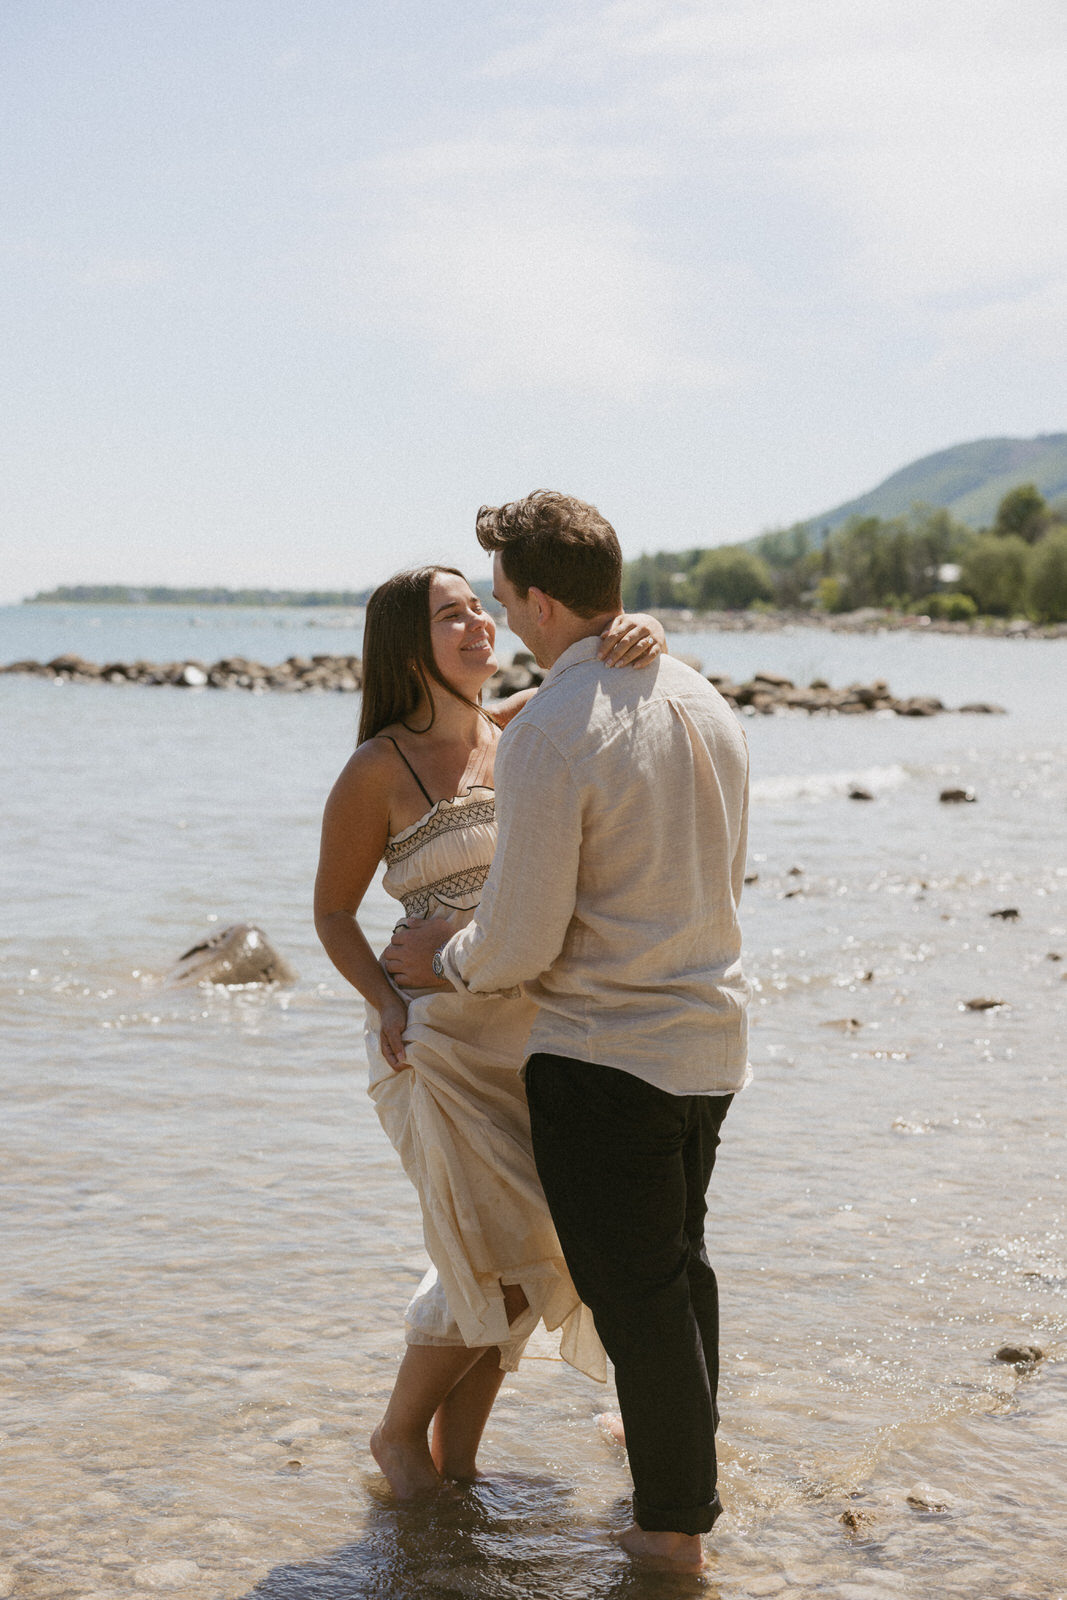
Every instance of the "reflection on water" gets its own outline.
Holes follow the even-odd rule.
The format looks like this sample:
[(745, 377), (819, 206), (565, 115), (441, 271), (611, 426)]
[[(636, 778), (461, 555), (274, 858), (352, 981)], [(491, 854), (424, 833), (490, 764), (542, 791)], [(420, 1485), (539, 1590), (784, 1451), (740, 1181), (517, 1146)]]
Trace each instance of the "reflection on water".
[[(255, 1595), (724, 1596), (1061, 1595), (1067, 1391), (1064, 1063), (1066, 688), (1045, 669), (1040, 706), (1029, 697), (1030, 647), (1004, 646), (1001, 692), (1011, 716), (968, 722), (750, 720), (755, 800), (746, 912), (756, 1080), (731, 1111), (712, 1191), (710, 1242), (724, 1291), (723, 1502), (701, 1581), (633, 1572), (608, 1537), (627, 1517), (625, 1464), (592, 1423), (611, 1395), (556, 1362), (532, 1358), (505, 1388), (485, 1441), (486, 1482), (407, 1512), (392, 1506), (365, 1449), (400, 1356), (400, 1311), (425, 1265), (414, 1202), (365, 1096), (358, 1007), (315, 946), (308, 906), (320, 802), (353, 737), (355, 700), (81, 690), (3, 679), (3, 822), (14, 847), (0, 859), (4, 1295), (0, 1304), (0, 1596)], [(196, 936), (235, 920), (256, 920), (300, 975), (292, 991), (188, 994), (160, 980)], [(1006, 1339), (1041, 1345), (1047, 1359), (1027, 1373), (993, 1359)], [(922, 688), (943, 693), (937, 649), (910, 665)], [(976, 787), (975, 806), (940, 806), (938, 790), (954, 779)], [(383, 942), (394, 910), (376, 890), (369, 920)], [(872, 804), (847, 799), (855, 779), (875, 793)], [(763, 637), (760, 665), (779, 666)]]

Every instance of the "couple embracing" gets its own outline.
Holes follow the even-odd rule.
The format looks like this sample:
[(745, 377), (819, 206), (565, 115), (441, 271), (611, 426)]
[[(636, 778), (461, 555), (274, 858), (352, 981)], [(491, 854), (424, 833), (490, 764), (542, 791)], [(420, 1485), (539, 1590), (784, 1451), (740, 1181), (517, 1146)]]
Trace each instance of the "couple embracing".
[[(716, 1490), (718, 1292), (704, 1244), (705, 1199), (725, 1112), (747, 1076), (746, 996), (737, 913), (745, 864), (748, 776), (747, 748), (735, 717), (709, 682), (665, 653), (658, 623), (621, 613), (621, 552), (614, 531), (594, 506), (546, 490), (478, 514), (478, 540), (493, 556), (494, 596), (546, 675), (540, 687), (483, 711), (479, 692), (495, 669), (493, 624), (459, 572), (426, 568), (386, 582), (368, 603), (360, 743), (326, 803), (315, 922), (329, 955), (370, 1006), (371, 1096), (419, 1194), (431, 1269), (405, 1313), (407, 1350), (372, 1452), (400, 1498), (476, 1475), (475, 1453), (504, 1372), (515, 1368), (534, 1326), (561, 1330), (561, 1355), (597, 1378), (611, 1357), (634, 1488), (633, 1524), (619, 1538), (631, 1556), (689, 1570), (702, 1564), (701, 1538), (722, 1511)], [(379, 964), (355, 917), (383, 857), (386, 886), (406, 913)]]

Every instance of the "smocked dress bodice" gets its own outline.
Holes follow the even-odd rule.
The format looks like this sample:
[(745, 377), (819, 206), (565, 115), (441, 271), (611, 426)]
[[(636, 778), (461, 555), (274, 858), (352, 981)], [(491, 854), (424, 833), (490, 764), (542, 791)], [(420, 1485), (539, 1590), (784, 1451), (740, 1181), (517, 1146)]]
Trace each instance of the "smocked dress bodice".
[(490, 868), (496, 839), (493, 789), (485, 784), (474, 784), (463, 794), (436, 802), (422, 818), (390, 839), (385, 850), (384, 889), (402, 904), (406, 915), (422, 917), (449, 916), (461, 926), (477, 906)]

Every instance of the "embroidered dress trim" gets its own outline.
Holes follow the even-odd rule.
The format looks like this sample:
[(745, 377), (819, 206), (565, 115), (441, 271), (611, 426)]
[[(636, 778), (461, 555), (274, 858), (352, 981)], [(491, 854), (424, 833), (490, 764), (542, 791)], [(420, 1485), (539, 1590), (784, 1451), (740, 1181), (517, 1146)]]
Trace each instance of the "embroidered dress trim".
[[(423, 885), (410, 893), (400, 896), (407, 915), (425, 916), (433, 899), (442, 904), (455, 904), (457, 898), (480, 894), (490, 870), (488, 865), (468, 868), (434, 882)], [(475, 902), (456, 909), (470, 909)]]
[(448, 800), (439, 801), (428, 816), (414, 825), (412, 830), (406, 830), (387, 843), (384, 858), (389, 867), (397, 865), (441, 834), (482, 824), (493, 824), (496, 806), (490, 791), (490, 798), (457, 804)]

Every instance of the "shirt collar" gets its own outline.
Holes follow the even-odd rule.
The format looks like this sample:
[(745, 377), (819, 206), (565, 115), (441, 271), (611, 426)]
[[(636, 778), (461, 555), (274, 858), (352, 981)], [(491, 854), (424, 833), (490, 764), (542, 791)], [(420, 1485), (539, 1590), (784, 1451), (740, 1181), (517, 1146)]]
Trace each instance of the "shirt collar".
[(598, 634), (579, 639), (565, 650), (555, 661), (543, 680), (542, 687), (546, 687), (564, 673), (569, 667), (596, 659), (599, 651), (601, 640)]

